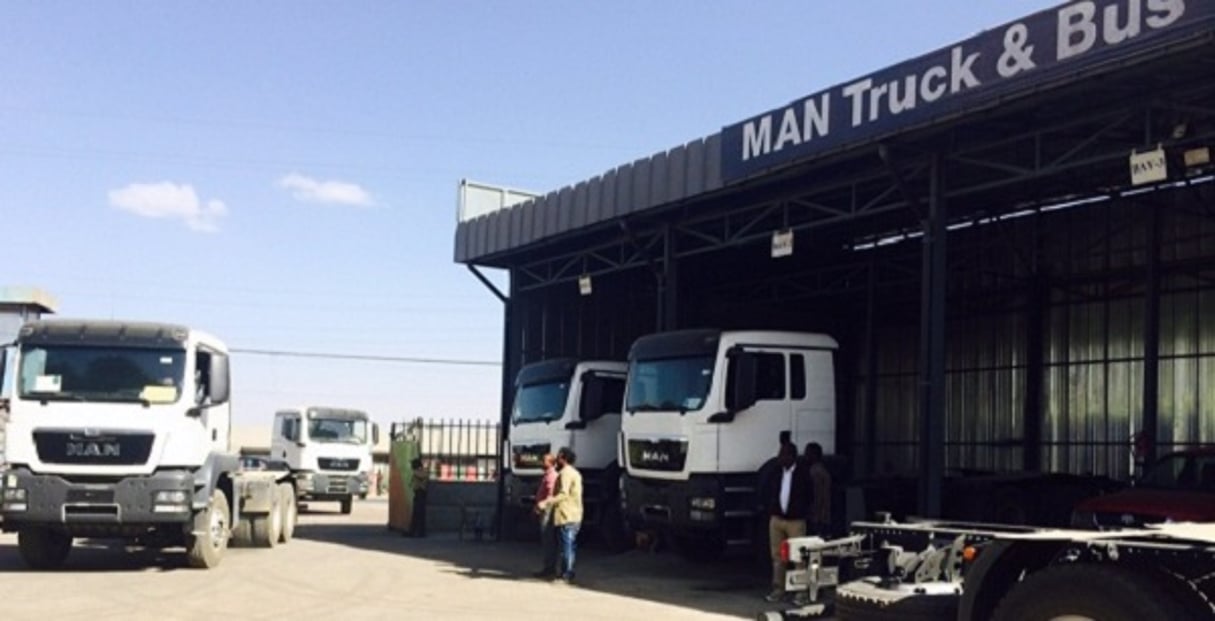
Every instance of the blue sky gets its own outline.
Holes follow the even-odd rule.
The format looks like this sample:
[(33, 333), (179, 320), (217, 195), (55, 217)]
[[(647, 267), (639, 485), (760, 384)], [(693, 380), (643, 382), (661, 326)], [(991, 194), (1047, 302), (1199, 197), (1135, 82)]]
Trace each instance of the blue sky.
[[(39, 285), (59, 298), (62, 315), (176, 321), (214, 332), (232, 347), (491, 360), (501, 357), (499, 303), (451, 259), (457, 182), (463, 178), (545, 192), (700, 136), (801, 96), (934, 49), (1056, 3), (1039, 0), (860, 0), (849, 2), (697, 0), (610, 2), (7, 2), (0, 6), (0, 208), (4, 220), (0, 285)], [(276, 406), (309, 402), (366, 408), (383, 422), (416, 417), (481, 418), (497, 416), (498, 369), (240, 356), (234, 361), (236, 419), (244, 425), (268, 420)]]

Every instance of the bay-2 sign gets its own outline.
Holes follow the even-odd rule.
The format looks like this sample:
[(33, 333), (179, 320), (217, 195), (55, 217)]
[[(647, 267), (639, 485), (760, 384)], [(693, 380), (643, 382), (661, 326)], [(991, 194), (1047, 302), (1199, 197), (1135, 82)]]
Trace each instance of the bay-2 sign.
[(722, 175), (725, 182), (737, 181), (756, 172), (854, 143), (883, 138), (898, 131), (1003, 96), (1011, 90), (1106, 62), (1113, 56), (1126, 57), (1191, 35), (1215, 21), (1215, 0), (1085, 0), (1043, 11), (951, 46), (812, 96), (722, 129)]

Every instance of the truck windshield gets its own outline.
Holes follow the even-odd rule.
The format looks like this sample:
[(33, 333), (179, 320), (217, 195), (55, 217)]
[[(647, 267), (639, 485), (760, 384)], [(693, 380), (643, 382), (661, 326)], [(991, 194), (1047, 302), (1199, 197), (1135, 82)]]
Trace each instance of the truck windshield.
[(327, 418), (319, 417), (309, 419), (308, 435), (311, 440), (320, 443), (333, 443), (364, 444), (367, 440), (367, 421), (345, 418)]
[(185, 350), (81, 345), (39, 345), (22, 347), (17, 381), (19, 398), (26, 400), (105, 401), (114, 402), (175, 403), (181, 395), (184, 372)]
[(563, 415), (570, 386), (567, 380), (557, 382), (541, 383), (522, 386), (517, 392), (514, 403), (513, 420), (514, 424), (521, 424), (539, 422), (549, 422), (559, 420)]
[(675, 411), (686, 412), (697, 411), (703, 408), (712, 383), (715, 364), (713, 356), (652, 360), (639, 360), (631, 362), (628, 379), (626, 410), (630, 412), (659, 411)]

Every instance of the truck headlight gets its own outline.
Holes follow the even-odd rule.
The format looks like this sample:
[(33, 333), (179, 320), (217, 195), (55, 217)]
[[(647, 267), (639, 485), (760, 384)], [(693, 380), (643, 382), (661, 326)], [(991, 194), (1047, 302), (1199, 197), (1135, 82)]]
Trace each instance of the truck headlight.
[(714, 497), (692, 497), (689, 502), (691, 509), (711, 512), (715, 511), (716, 505)]
[(22, 488), (10, 487), (6, 487), (3, 492), (3, 496), (0, 499), (0, 503), (4, 510), (16, 512), (21, 511), (25, 511), (28, 507), (26, 490)]
[(182, 490), (162, 490), (155, 493), (153, 501), (153, 512), (158, 513), (175, 513), (188, 512), (190, 508), (189, 502), (190, 498), (186, 491)]

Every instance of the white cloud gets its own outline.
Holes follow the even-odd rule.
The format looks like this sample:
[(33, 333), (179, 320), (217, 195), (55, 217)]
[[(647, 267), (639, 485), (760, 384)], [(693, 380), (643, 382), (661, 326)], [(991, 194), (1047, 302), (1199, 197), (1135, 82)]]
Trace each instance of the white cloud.
[(297, 173), (292, 173), (285, 176), (277, 182), (280, 187), (290, 191), (293, 197), (299, 201), (357, 206), (371, 206), (376, 203), (370, 193), (357, 184), (335, 180), (320, 180)]
[(125, 187), (110, 191), (108, 195), (111, 206), (142, 217), (162, 219), (181, 219), (190, 229), (200, 232), (215, 232), (219, 230), (219, 220), (226, 216), (228, 210), (225, 204), (218, 200), (201, 201), (191, 185), (167, 182), (145, 184), (133, 183)]

